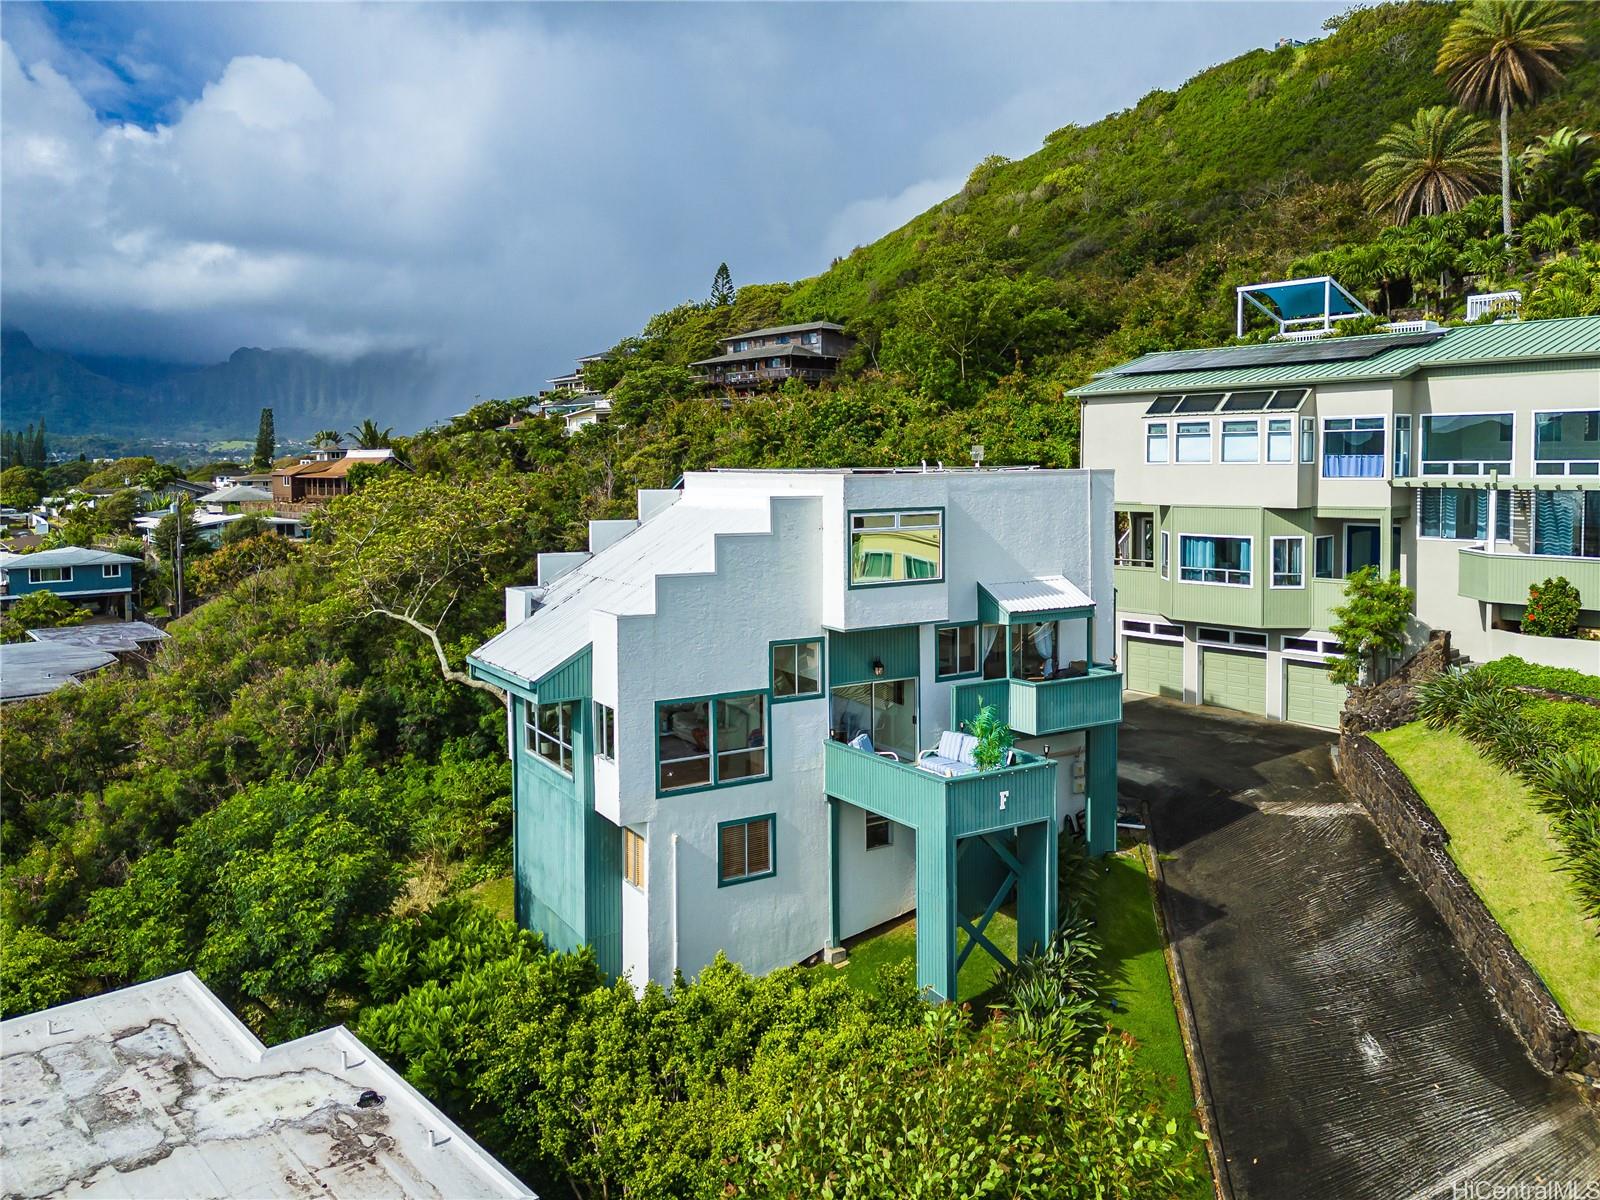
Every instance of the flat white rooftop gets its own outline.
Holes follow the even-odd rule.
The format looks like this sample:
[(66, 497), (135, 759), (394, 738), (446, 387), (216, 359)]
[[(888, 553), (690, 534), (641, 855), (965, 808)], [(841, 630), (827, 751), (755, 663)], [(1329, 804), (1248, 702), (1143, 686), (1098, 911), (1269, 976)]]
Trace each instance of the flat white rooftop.
[(9, 1197), (326, 1198), (330, 1199), (526, 1197), (534, 1194), (341, 1026), (267, 1049), (192, 973), (186, 972), (0, 1023), (0, 1192)]

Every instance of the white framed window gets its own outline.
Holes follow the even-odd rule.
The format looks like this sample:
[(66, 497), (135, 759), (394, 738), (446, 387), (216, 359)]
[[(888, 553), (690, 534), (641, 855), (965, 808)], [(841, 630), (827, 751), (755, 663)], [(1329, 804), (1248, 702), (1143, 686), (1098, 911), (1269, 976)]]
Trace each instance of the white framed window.
[(1142, 567), (1148, 568), (1154, 566), (1155, 536), (1155, 518), (1153, 513), (1118, 511), (1114, 517), (1115, 542), (1114, 565)]
[(1276, 536), (1271, 539), (1272, 565), (1271, 588), (1304, 588), (1303, 558), (1305, 540), (1303, 536)]
[(1221, 460), (1225, 463), (1255, 463), (1260, 461), (1261, 450), (1259, 421), (1254, 419), (1224, 419), (1221, 423)]
[(1396, 479), (1406, 478), (1412, 474), (1412, 417), (1408, 414), (1396, 414), (1394, 418), (1393, 439), (1393, 474)]
[(1272, 418), (1267, 421), (1267, 462), (1272, 463), (1291, 463), (1294, 459), (1293, 432), (1293, 420), (1289, 418)]
[(1322, 424), (1323, 434), (1322, 477), (1326, 479), (1352, 478), (1381, 479), (1385, 474), (1385, 439), (1386, 419), (1382, 416), (1366, 417), (1325, 417)]
[(71, 581), (73, 568), (69, 567), (46, 567), (42, 568), (28, 568), (28, 580), (30, 584), (38, 584)]
[(570, 774), (573, 766), (572, 728), (576, 705), (572, 700), (548, 704), (525, 704), (525, 746), (528, 752), (546, 761), (560, 770)]
[(102, 578), (111, 579), (117, 579), (122, 577), (122, 564), (102, 564)]
[(893, 845), (893, 824), (888, 818), (868, 812), (865, 823), (865, 849), (869, 851)]
[(1160, 535), (1160, 575), (1162, 579), (1170, 579), (1170, 532), (1162, 531)]
[(1217, 585), (1248, 587), (1252, 585), (1252, 539), (1246, 536), (1184, 535), (1179, 538), (1179, 576), (1181, 581)]
[(1176, 423), (1176, 462), (1181, 463), (1208, 463), (1212, 461), (1211, 440), (1211, 421), (1180, 421)]
[(624, 877), (627, 883), (641, 890), (645, 889), (646, 839), (631, 828), (623, 827)]
[(1512, 413), (1474, 413), (1470, 414), (1424, 414), (1420, 418), (1421, 475), (1481, 476), (1497, 470), (1504, 474), (1510, 474), (1514, 444), (1514, 417)]
[(1146, 463), (1163, 464), (1170, 462), (1169, 428), (1167, 422), (1152, 422), (1146, 425), (1145, 445)]
[(1536, 475), (1600, 475), (1600, 409), (1534, 412), (1534, 471)]
[(1315, 461), (1315, 427), (1314, 418), (1305, 417), (1301, 419), (1300, 436), (1300, 460), (1302, 464), (1308, 464)]
[(614, 709), (596, 700), (593, 705), (597, 757), (614, 761), (616, 756), (615, 741), (615, 733), (616, 717)]

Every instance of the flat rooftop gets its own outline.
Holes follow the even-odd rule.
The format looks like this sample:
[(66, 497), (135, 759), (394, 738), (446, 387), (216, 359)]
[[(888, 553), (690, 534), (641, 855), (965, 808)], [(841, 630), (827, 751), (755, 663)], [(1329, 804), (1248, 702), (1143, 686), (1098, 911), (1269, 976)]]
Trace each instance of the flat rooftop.
[(192, 973), (186, 972), (0, 1023), (0, 1192), (9, 1197), (327, 1198), (332, 1199), (527, 1197), (534, 1194), (342, 1026), (267, 1049)]
[(110, 665), (116, 661), (113, 654), (97, 648), (34, 641), (0, 645), (0, 702), (40, 696), (75, 683), (77, 678)]
[(114, 653), (127, 652), (166, 639), (169, 635), (164, 631), (144, 621), (130, 621), (27, 630), (28, 636), (36, 642)]

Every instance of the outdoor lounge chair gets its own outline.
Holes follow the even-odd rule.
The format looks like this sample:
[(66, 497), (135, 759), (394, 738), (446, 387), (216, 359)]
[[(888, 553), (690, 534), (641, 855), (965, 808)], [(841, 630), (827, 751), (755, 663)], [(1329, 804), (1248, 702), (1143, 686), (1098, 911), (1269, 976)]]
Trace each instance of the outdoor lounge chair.
[[(974, 756), (979, 740), (971, 735), (955, 731), (946, 731), (941, 733), (938, 747), (921, 752), (916, 763), (918, 767), (948, 778), (978, 772)], [(1015, 763), (1015, 751), (1008, 751), (1002, 764), (1009, 767)]]
[(859, 733), (847, 743), (850, 747), (868, 752), (897, 762), (901, 761), (900, 756), (893, 751), (879, 750), (875, 748), (869, 735), (864, 731)]

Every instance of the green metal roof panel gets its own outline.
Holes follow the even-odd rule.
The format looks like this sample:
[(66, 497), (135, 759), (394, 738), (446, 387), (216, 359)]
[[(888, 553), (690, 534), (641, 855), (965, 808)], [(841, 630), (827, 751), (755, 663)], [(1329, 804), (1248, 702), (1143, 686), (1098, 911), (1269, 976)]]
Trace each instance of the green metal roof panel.
[[(1184, 371), (1179, 369), (1158, 374), (1121, 375), (1109, 371), (1067, 394), (1090, 397), (1107, 394), (1145, 393), (1176, 389), (1228, 388), (1272, 384), (1340, 382), (1401, 378), (1419, 369), (1579, 357), (1600, 356), (1600, 316), (1457, 327), (1432, 343), (1396, 348), (1367, 359)], [(1215, 362), (1214, 349), (1195, 353), (1207, 355), (1206, 361)]]

